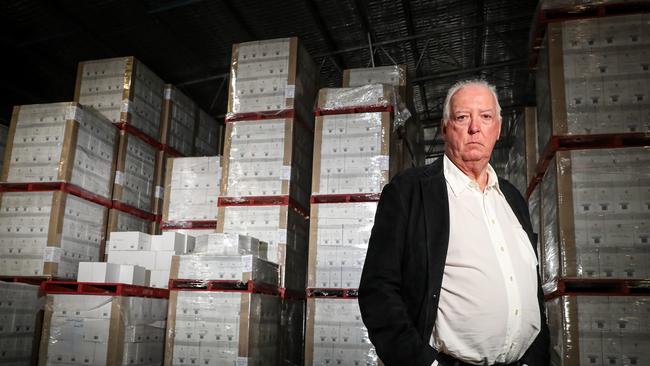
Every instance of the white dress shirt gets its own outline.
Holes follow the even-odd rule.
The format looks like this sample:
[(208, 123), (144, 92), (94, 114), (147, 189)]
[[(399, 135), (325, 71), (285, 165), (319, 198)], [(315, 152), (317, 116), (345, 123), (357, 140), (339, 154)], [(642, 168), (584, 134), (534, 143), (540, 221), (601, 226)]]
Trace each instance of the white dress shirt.
[(540, 311), (537, 298), (536, 258), (529, 239), (499, 188), (497, 176), (492, 167), (488, 165), (488, 183), (484, 191), (445, 156), (443, 164), (448, 192), (450, 221), (449, 247), (444, 271), (436, 321), (431, 339), (431, 345), (437, 350), (469, 363), (482, 365), (486, 357), (489, 365), (497, 362), (508, 363), (518, 361), (530, 346), (539, 332), (540, 326)]

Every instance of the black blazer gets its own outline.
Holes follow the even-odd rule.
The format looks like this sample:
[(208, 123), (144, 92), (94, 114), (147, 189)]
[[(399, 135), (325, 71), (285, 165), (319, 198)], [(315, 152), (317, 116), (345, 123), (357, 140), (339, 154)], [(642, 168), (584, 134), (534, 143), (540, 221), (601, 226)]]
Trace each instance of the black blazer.
[[(386, 366), (399, 365), (430, 366), (438, 354), (429, 344), (436, 317), (449, 239), (449, 207), (446, 183), (443, 173), (443, 158), (427, 166), (410, 169), (398, 174), (383, 189), (377, 210), (359, 288), (359, 303), (363, 320), (379, 357)], [(540, 333), (522, 359), (529, 366), (546, 366), (549, 362), (549, 333), (544, 312), (544, 301), (538, 275), (538, 297), (540, 309), (541, 327)], [(515, 187), (505, 180), (499, 179), (499, 185), (509, 204), (532, 243), (536, 242), (529, 216), (527, 204)]]

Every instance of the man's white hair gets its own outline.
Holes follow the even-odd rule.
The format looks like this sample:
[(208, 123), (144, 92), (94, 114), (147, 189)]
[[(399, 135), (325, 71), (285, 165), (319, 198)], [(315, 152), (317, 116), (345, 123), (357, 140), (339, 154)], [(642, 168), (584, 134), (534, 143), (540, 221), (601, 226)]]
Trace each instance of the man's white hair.
[(451, 118), (451, 100), (455, 93), (464, 87), (469, 86), (481, 86), (486, 88), (492, 95), (495, 101), (496, 109), (496, 114), (500, 122), (501, 120), (501, 108), (498, 99), (497, 93), (495, 87), (484, 80), (476, 79), (466, 80), (460, 81), (451, 86), (447, 93), (444, 103), (443, 110), (442, 124), (443, 128)]

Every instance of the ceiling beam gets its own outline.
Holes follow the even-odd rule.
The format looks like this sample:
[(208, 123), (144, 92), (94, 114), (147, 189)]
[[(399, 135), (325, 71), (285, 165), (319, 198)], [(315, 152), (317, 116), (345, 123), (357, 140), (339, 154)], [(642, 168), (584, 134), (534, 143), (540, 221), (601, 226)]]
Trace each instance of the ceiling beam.
[[(432, 38), (447, 34), (451, 32), (455, 32), (472, 29), (482, 26), (488, 27), (489, 26), (506, 23), (511, 23), (515, 21), (526, 20), (530, 20), (530, 15), (519, 15), (512, 17), (505, 18), (498, 20), (486, 22), (478, 24), (472, 24), (460, 26), (444, 27), (439, 27), (434, 30), (408, 36), (393, 38), (389, 40), (377, 42), (373, 43), (373, 46), (379, 47), (409, 41), (413, 39)], [(365, 42), (363, 45), (326, 52), (313, 56), (317, 58), (340, 54), (355, 52), (362, 50), (366, 50), (368, 46)]]
[(513, 66), (526, 65), (528, 60), (525, 58), (521, 58), (519, 59), (513, 59), (501, 62), (491, 64), (487, 64), (472, 68), (464, 68), (437, 73), (413, 79), (412, 83), (416, 84), (420, 83), (429, 82), (442, 79), (453, 77), (460, 75), (464, 75), (482, 71), (495, 68), (500, 68), (504, 67)]
[(261, 38), (252, 28), (246, 19), (241, 13), (240, 11), (236, 9), (230, 0), (221, 1), (231, 15), (232, 18), (247, 35), (249, 40), (257, 40)]
[[(319, 32), (323, 38), (325, 42), (328, 51), (336, 50), (336, 46), (328, 30), (324, 20), (316, 5), (315, 0), (305, 0), (305, 4)], [(331, 59), (337, 69), (341, 70), (345, 69), (345, 64), (342, 58), (338, 55), (327, 55), (332, 56)]]
[(174, 1), (169, 1), (164, 4), (157, 7), (151, 8), (148, 10), (148, 14), (152, 15), (155, 14), (172, 10), (187, 6), (204, 1), (205, 0), (176, 0)]
[(364, 3), (361, 2), (366, 2), (366, 0), (353, 0), (354, 6), (354, 11), (355, 15), (364, 34), (365, 35), (370, 34), (371, 41), (375, 44), (376, 37), (375, 33), (370, 26), (369, 21), (368, 23), (367, 9)]

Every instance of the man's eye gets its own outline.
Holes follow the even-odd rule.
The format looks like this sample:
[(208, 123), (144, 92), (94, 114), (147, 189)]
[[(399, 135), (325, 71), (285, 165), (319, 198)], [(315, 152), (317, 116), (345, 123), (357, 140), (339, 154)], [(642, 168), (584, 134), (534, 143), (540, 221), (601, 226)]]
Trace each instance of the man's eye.
[(467, 116), (457, 116), (456, 119), (458, 121), (464, 121), (462, 120), (466, 119)]
[(489, 114), (484, 114), (482, 117), (485, 119), (490, 119), (493, 117)]

